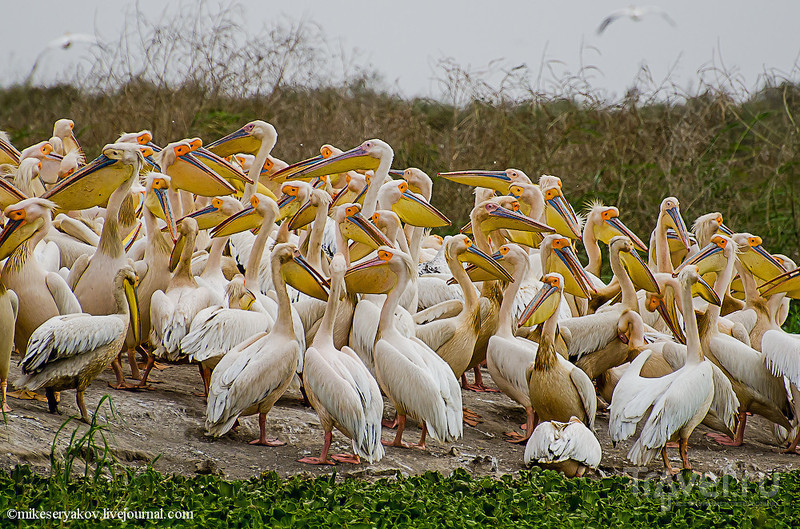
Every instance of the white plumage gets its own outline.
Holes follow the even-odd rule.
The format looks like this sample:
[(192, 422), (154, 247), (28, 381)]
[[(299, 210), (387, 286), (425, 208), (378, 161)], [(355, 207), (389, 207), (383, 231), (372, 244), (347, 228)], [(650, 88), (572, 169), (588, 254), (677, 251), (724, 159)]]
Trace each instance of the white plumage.
[(602, 458), (602, 450), (599, 442), (591, 430), (579, 420), (573, 417), (569, 422), (547, 421), (540, 423), (534, 430), (526, 445), (524, 455), (524, 461), (527, 466), (533, 463), (556, 463), (571, 460), (581, 463), (592, 468), (597, 468)]

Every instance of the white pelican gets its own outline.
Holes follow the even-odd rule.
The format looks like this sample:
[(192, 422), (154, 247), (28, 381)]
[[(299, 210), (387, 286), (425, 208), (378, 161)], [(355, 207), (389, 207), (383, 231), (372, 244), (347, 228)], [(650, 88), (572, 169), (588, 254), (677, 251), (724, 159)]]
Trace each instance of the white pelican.
[(527, 415), (526, 426), (526, 435), (522, 436), (515, 432), (509, 432), (505, 434), (513, 442), (525, 441), (530, 437), (534, 426), (534, 411), (531, 405), (525, 371), (535, 360), (538, 347), (536, 343), (514, 335), (513, 330), (515, 326), (513, 310), (517, 293), (528, 270), (529, 262), (526, 252), (517, 245), (509, 244), (500, 248), (499, 252), (502, 257), (499, 262), (503, 263), (507, 262), (512, 270), (513, 281), (508, 283), (502, 295), (502, 303), (499, 309), (496, 332), (489, 338), (486, 353), (487, 367), (496, 385), (509, 397), (524, 407)]
[(215, 304), (222, 304), (222, 299), (212, 290), (199, 286), (191, 273), (191, 259), (198, 230), (198, 223), (193, 217), (184, 217), (179, 226), (179, 232), (185, 240), (177, 267), (173, 273), (166, 291), (157, 291), (152, 294), (150, 312), (151, 325), (150, 340), (155, 349), (154, 355), (165, 356), (171, 360), (177, 360), (183, 353), (180, 346), (181, 341), (188, 332), (193, 319), (200, 310)]
[[(711, 361), (721, 368), (730, 379), (739, 401), (739, 423), (736, 436), (732, 441), (725, 436), (712, 435), (713, 439), (722, 444), (734, 446), (742, 445), (746, 421), (747, 411), (752, 411), (789, 430), (792, 411), (782, 379), (775, 376), (767, 369), (763, 354), (730, 336), (720, 332), (718, 323), (721, 307), (710, 304), (706, 310), (701, 328), (701, 337), (704, 351)], [(702, 264), (704, 260), (716, 258), (721, 254), (725, 261), (725, 267), (715, 280), (714, 291), (721, 300), (729, 289), (733, 274), (736, 245), (730, 238), (720, 235), (713, 235), (709, 246), (696, 256), (697, 262)], [(686, 311), (683, 318), (690, 319)]]
[(130, 323), (138, 334), (138, 311), (135, 291), (136, 275), (132, 266), (128, 265), (120, 269), (115, 276), (113, 296), (117, 307), (115, 314), (98, 316), (83, 313), (52, 317), (41, 325), (32, 335), (22, 365), (22, 375), (14, 384), (18, 388), (35, 390), (45, 386), (50, 413), (58, 412), (55, 391), (75, 388), (77, 404), (81, 414), (81, 420), (88, 423), (89, 419), (84, 400), (84, 391), (95, 377), (115, 358), (123, 343)]
[(368, 293), (387, 293), (380, 315), (374, 350), (375, 371), (378, 382), (397, 410), (398, 428), (394, 441), (388, 444), (392, 446), (407, 447), (402, 441), (406, 415), (424, 423), (420, 441), (416, 446), (424, 449), (427, 432), (440, 442), (454, 441), (463, 435), (461, 396), (460, 389), (450, 367), (423, 342), (415, 337), (406, 337), (397, 330), (395, 311), (412, 274), (416, 274), (416, 266), (408, 255), (386, 246), (379, 248), (377, 258), (351, 267), (345, 276), (348, 289)]
[[(477, 248), (467, 236), (460, 234), (449, 239), (445, 246), (445, 254), (450, 271), (462, 289), (464, 299), (461, 310), (457, 315), (447, 318), (442, 318), (416, 326), (416, 336), (424, 342), (448, 363), (457, 379), (461, 377), (467, 369), (472, 358), (472, 353), (481, 325), (481, 310), (478, 295), (461, 263), (466, 262), (472, 263), (499, 279), (508, 281), (512, 279), (510, 275), (488, 255)], [(437, 305), (428, 310), (428, 312), (437, 311)]]
[(714, 396), (712, 364), (704, 358), (691, 299), (691, 288), (699, 276), (696, 266), (688, 266), (680, 272), (679, 277), (683, 290), (682, 300), (685, 317), (687, 344), (687, 357), (684, 366), (671, 374), (658, 378), (642, 378), (640, 372), (651, 353), (648, 349), (636, 357), (615, 388), (610, 408), (609, 432), (613, 442), (623, 441), (635, 433), (636, 426), (649, 411), (648, 417), (639, 437), (627, 456), (634, 464), (645, 465), (660, 449), (667, 472), (674, 473), (667, 456), (666, 443), (678, 437), (683, 468), (690, 469), (691, 465), (688, 459), (688, 439), (693, 430), (705, 418)]
[[(68, 280), (84, 312), (97, 315), (112, 314), (116, 308), (114, 300), (110, 294), (116, 273), (127, 261), (120, 231), (118, 215), (123, 202), (128, 196), (132, 183), (138, 179), (139, 171), (143, 161), (142, 153), (136, 145), (120, 143), (105, 147), (103, 152), (106, 157), (120, 162), (119, 171), (131, 171), (128, 176), (110, 195), (106, 209), (103, 229), (96, 252), (90, 257), (79, 258), (71, 268)], [(75, 192), (80, 192), (79, 185), (74, 185)]]
[(0, 278), (5, 287), (14, 291), (19, 299), (19, 309), (16, 322), (14, 339), (17, 351), (25, 351), (30, 337), (36, 328), (53, 316), (81, 312), (80, 305), (64, 279), (57, 272), (46, 272), (33, 256), (33, 251), (36, 245), (50, 229), (52, 211), (56, 206), (50, 201), (39, 198), (30, 198), (8, 206), (3, 213), (8, 220), (0, 235), (0, 260), (8, 256)]
[(526, 445), (524, 455), (524, 461), (527, 466), (536, 465), (549, 469), (560, 471), (568, 477), (582, 477), (587, 468), (597, 468), (602, 458), (602, 449), (593, 432), (579, 419), (573, 416), (568, 422), (550, 421), (545, 421), (539, 424), (533, 432)]
[(687, 252), (691, 245), (688, 232), (679, 210), (679, 203), (676, 197), (668, 197), (662, 200), (656, 227), (651, 237), (650, 246), (650, 266), (659, 272), (674, 273), (674, 267), (673, 258), (668, 240), (667, 229), (672, 227), (683, 249)]
[[(258, 186), (260, 174), (270, 153), (276, 144), (278, 135), (273, 125), (260, 120), (255, 120), (245, 125), (236, 131), (210, 144), (206, 148), (213, 153), (223, 158), (237, 153), (254, 154), (255, 158), (251, 164), (247, 175), (250, 181), (244, 188), (241, 200), (245, 204), (249, 201), (252, 195), (257, 191), (264, 194), (265, 189)], [(277, 187), (269, 186), (269, 194), (273, 194), (272, 199), (277, 191)]]
[[(138, 341), (130, 328), (125, 343), (133, 379), (140, 380), (139, 387), (146, 387), (149, 373), (154, 363), (154, 356), (147, 352), (147, 363), (144, 374), (140, 374), (134, 350), (149, 338), (151, 330), (150, 308), (153, 292), (167, 290), (171, 277), (169, 267), (172, 239), (176, 237), (177, 230), (167, 194), (170, 184), (170, 176), (151, 171), (146, 178), (146, 195), (143, 213), (147, 234), (147, 241), (143, 260), (135, 263), (139, 282), (137, 293), (139, 300), (140, 337)], [(112, 363), (117, 379), (113, 386), (117, 389), (128, 389), (136, 386), (125, 382), (119, 358)], [(159, 227), (157, 220), (157, 215), (165, 218), (170, 237), (166, 238)]]
[(556, 332), (558, 324), (560, 299), (564, 286), (564, 279), (558, 272), (544, 275), (543, 286), (520, 317), (521, 322), (527, 321), (530, 317), (534, 317), (534, 323), (543, 323), (539, 346), (533, 363), (527, 366), (525, 375), (529, 392), (530, 403), (541, 420), (557, 420), (567, 422), (573, 415), (593, 429), (597, 403), (594, 386), (585, 372), (568, 361), (555, 351)]
[(296, 288), (304, 288), (303, 282), (317, 282), (318, 288), (324, 288), (318, 282), (318, 276), (309, 273), (309, 267), (295, 247), (289, 243), (282, 243), (275, 246), (271, 256), (273, 282), (279, 305), (277, 318), (270, 332), (262, 332), (244, 341), (223, 357), (212, 373), (207, 404), (206, 431), (217, 438), (232, 428), (238, 417), (259, 413), (260, 437), (250, 443), (269, 446), (279, 446), (286, 443), (276, 440), (269, 440), (266, 436), (266, 415), (287, 388), (293, 377), (300, 361), (302, 350), (297, 338), (298, 332), (293, 326), (291, 306), (285, 283), (290, 280)]
[(631, 5), (631, 6), (617, 10), (606, 16), (596, 30), (598, 35), (602, 34), (611, 23), (621, 18), (626, 17), (636, 22), (640, 21), (645, 17), (649, 15), (659, 15), (668, 23), (675, 28), (676, 22), (660, 7), (656, 6), (643, 6)]
[(336, 254), (330, 265), (331, 277), (331, 291), (322, 321), (311, 345), (305, 352), (303, 379), (309, 401), (317, 413), (324, 431), (324, 444), (320, 457), (304, 457), (299, 462), (315, 464), (329, 464), (327, 457), (334, 426), (352, 440), (354, 455), (340, 454), (331, 457), (336, 461), (358, 464), (363, 456), (370, 462), (378, 461), (383, 457), (384, 451), (381, 441), (381, 420), (383, 409), (383, 402), (378, 384), (353, 350), (346, 346), (337, 349), (333, 341), (333, 328), (339, 302), (346, 294), (344, 286), (345, 260), (341, 254)]
[(0, 389), (1, 395), (0, 406), (3, 412), (8, 412), (10, 409), (7, 404), (6, 394), (8, 373), (9, 371), (11, 354), (14, 349), (14, 331), (19, 305), (19, 301), (13, 290), (8, 290), (0, 281)]
[(627, 236), (636, 247), (647, 253), (648, 248), (619, 218), (619, 209), (612, 206), (605, 206), (599, 202), (592, 202), (583, 227), (583, 234), (582, 239), (589, 261), (585, 269), (595, 276), (599, 277), (601, 272), (602, 257), (598, 241), (608, 244), (614, 236)]

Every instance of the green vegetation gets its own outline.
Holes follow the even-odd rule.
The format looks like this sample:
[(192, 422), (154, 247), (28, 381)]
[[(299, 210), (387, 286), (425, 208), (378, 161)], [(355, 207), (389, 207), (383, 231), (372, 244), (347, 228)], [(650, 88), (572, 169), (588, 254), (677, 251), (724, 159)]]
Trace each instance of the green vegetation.
[[(163, 476), (154, 471), (118, 473), (114, 479), (63, 481), (58, 474), (47, 478), (35, 475), (26, 467), (17, 467), (10, 473), (0, 473), (0, 512), (37, 510), (86, 511), (188, 511), (194, 513), (185, 526), (209, 527), (224, 523), (230, 526), (305, 527), (481, 527), (612, 527), (689, 527), (713, 525), (717, 527), (796, 527), (800, 519), (794, 503), (800, 490), (800, 473), (777, 474), (766, 483), (744, 483), (728, 477), (715, 482), (683, 475), (672, 481), (635, 481), (625, 477), (568, 480), (552, 471), (522, 471), (518, 477), (474, 478), (461, 469), (447, 478), (435, 472), (415, 477), (384, 478), (372, 483), (350, 478), (337, 480), (335, 474), (314, 479), (292, 478), (283, 481), (273, 472), (245, 481), (227, 481), (211, 476)], [(167, 520), (131, 520), (125, 526), (158, 526)], [(61, 525), (56, 521), (19, 523), (48, 527)], [(95, 521), (70, 521), (73, 527), (91, 526)]]

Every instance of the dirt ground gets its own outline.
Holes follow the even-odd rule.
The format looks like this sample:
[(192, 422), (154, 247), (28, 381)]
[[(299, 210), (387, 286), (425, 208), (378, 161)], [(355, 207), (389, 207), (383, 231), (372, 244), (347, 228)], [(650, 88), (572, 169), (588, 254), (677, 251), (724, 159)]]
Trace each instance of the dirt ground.
[[(312, 466), (296, 462), (300, 457), (319, 454), (323, 441), (323, 434), (314, 411), (300, 403), (300, 392), (292, 388), (280, 399), (267, 418), (267, 434), (288, 443), (276, 448), (248, 445), (258, 434), (257, 416), (244, 418), (239, 429), (218, 439), (204, 435), (205, 400), (193, 394), (202, 387), (196, 365), (177, 364), (151, 374), (152, 390), (119, 391), (109, 388), (107, 383), (114, 380), (112, 370), (107, 370), (86, 390), (86, 402), (91, 413), (104, 394), (109, 394), (119, 415), (109, 418), (107, 434), (115, 456), (124, 464), (142, 467), (155, 460), (154, 467), (161, 472), (187, 475), (211, 471), (230, 479), (246, 479), (274, 469), (281, 476), (303, 475), (312, 476), (335, 471), (332, 466)], [(523, 459), (524, 446), (504, 442), (502, 433), (520, 425), (525, 419), (524, 410), (501, 393), (479, 393), (464, 391), (464, 405), (482, 416), (483, 422), (475, 427), (465, 426), (463, 439), (450, 445), (441, 445), (431, 440), (426, 451), (388, 447), (384, 458), (379, 463), (362, 465), (338, 464), (336, 470), (341, 477), (351, 475), (368, 479), (396, 473), (416, 474), (431, 470), (447, 474), (461, 466), (476, 476), (512, 474), (524, 468)], [(37, 473), (49, 473), (49, 457), (54, 435), (68, 416), (76, 416), (75, 391), (62, 392), (61, 415), (48, 414), (46, 402), (9, 398), (12, 410), (0, 426), (0, 467), (7, 470), (18, 464), (29, 464)], [(761, 417), (749, 417), (744, 446), (733, 448), (719, 445), (704, 436), (709, 430), (700, 425), (690, 439), (690, 459), (696, 470), (720, 475), (724, 473), (757, 477), (770, 472), (800, 468), (800, 455), (781, 454), (774, 442), (771, 425)], [(600, 411), (595, 429), (604, 452), (599, 475), (626, 474), (642, 477), (651, 472), (662, 472), (660, 457), (647, 469), (637, 469), (624, 458), (632, 440), (612, 448), (607, 430), (608, 414)], [(63, 451), (74, 428), (86, 429), (82, 423), (72, 422), (62, 432), (56, 445)], [(349, 442), (339, 432), (335, 432), (332, 453), (350, 451)], [(404, 439), (416, 443), (420, 433), (419, 427), (411, 425)], [(18, 376), (17, 358), (12, 358), (11, 381)], [(669, 450), (675, 466), (681, 465), (676, 449)], [(384, 428), (383, 439), (392, 440), (395, 431)], [(391, 406), (386, 404), (385, 417), (394, 415)], [(484, 369), (484, 379), (491, 387), (491, 378)]]

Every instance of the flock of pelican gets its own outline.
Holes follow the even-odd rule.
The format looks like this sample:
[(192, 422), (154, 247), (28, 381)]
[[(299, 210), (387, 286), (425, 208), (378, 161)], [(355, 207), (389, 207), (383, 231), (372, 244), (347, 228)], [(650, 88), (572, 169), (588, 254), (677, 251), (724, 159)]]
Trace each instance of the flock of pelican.
[[(255, 121), (205, 146), (198, 137), (157, 146), (149, 131), (124, 134), (87, 164), (69, 119), (56, 121), (52, 138), (20, 151), (0, 134), (0, 202), (4, 220), (0, 237), (0, 377), (4, 413), (11, 353), (19, 353), (22, 376), (13, 383), (18, 395), (43, 389), (50, 412), (57, 412), (60, 390), (75, 389), (81, 419), (89, 421), (83, 391), (104, 368), (113, 367), (118, 390), (145, 387), (155, 360), (196, 362), (207, 403), (205, 428), (215, 437), (236, 428), (240, 417), (258, 414), (260, 432), (253, 444), (276, 446), (284, 443), (267, 437), (265, 417), (289, 386), (298, 383), (325, 431), (321, 455), (300, 460), (312, 464), (381, 460), (385, 446), (425, 448), (428, 436), (443, 444), (457, 440), (479, 417), (462, 406), (462, 390), (487, 391), (480, 373), (483, 364), (500, 390), (527, 411), (525, 430), (507, 432), (508, 441), (525, 443), (524, 462), (553, 467), (572, 477), (598, 465), (603, 454), (594, 432), (598, 405), (609, 412), (609, 433), (615, 444), (639, 433), (627, 456), (635, 464), (647, 464), (659, 453), (668, 472), (667, 443), (677, 441), (684, 469), (690, 467), (687, 439), (700, 422), (717, 431), (717, 441), (740, 446), (749, 412), (772, 421), (777, 442), (796, 448), (800, 377), (800, 337), (781, 331), (790, 299), (800, 295), (800, 270), (788, 257), (767, 253), (758, 236), (730, 231), (716, 211), (697, 218), (690, 233), (673, 196), (663, 199), (648, 246), (621, 222), (618, 208), (593, 202), (580, 217), (565, 198), (560, 178), (543, 174), (535, 185), (521, 170), (440, 172), (437, 177), (475, 187), (475, 205), (461, 234), (443, 239), (428, 232), (450, 222), (430, 204), (433, 180), (420, 169), (392, 170), (393, 151), (386, 142), (373, 138), (346, 152), (325, 144), (317, 156), (290, 165), (272, 156), (278, 132), (267, 122)], [(352, 440), (353, 454), (328, 455), (334, 428)], [(417, 444), (407, 444), (403, 438), (408, 418), (423, 426)], [(599, 279), (605, 244), (613, 276), (608, 285)], [(395, 418), (383, 418), (384, 395), (396, 411)], [(574, 248), (581, 241), (589, 262), (583, 266)], [(382, 427), (397, 428), (392, 441), (382, 441)], [(471, 385), (464, 373), (476, 373)]]

